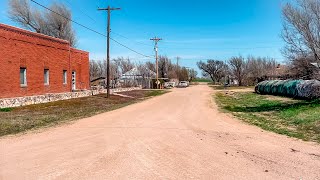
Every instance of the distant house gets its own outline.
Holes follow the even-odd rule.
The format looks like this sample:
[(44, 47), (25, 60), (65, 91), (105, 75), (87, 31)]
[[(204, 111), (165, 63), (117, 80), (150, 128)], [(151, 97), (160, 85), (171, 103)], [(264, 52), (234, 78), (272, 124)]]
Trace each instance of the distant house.
[(50, 93), (61, 93), (88, 89), (90, 88), (89, 79), (89, 53), (87, 52), (70, 47), (70, 43), (67, 41), (17, 28), (0, 23), (0, 98), (20, 97), (27, 96), (40, 95)]
[(125, 86), (140, 86), (143, 88), (148, 88), (146, 89), (152, 88), (153, 85), (152, 80), (153, 79), (156, 77), (156, 73), (148, 69), (144, 69), (140, 70), (138, 68), (134, 68), (129, 71), (123, 74), (122, 75), (120, 78), (120, 82)]

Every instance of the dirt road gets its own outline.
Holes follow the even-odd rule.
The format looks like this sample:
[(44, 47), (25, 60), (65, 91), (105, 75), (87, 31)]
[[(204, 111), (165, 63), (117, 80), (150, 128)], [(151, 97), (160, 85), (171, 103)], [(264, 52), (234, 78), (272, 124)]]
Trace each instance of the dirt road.
[(211, 97), (213, 91), (210, 87), (200, 85), (184, 89), (176, 89), (172, 92), (149, 100), (107, 113), (77, 121), (73, 124), (47, 129), (42, 132), (4, 138), (0, 139), (0, 179), (138, 179), (320, 179), (320, 145), (305, 142), (268, 132), (263, 131), (257, 127), (247, 125), (229, 116), (218, 112), (217, 108)]

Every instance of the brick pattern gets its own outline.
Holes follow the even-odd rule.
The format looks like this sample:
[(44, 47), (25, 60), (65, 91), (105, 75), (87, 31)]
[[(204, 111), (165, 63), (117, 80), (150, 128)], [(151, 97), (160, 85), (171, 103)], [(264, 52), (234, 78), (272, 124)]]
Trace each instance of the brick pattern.
[[(76, 88), (80, 90), (89, 89), (89, 53), (87, 52), (72, 48), (67, 41), (32, 32), (6, 25), (0, 23), (0, 98), (18, 97), (40, 95), (50, 93), (54, 93), (71, 92), (71, 72), (76, 70)], [(20, 87), (20, 67), (25, 67), (27, 70), (27, 87)], [(44, 69), (49, 69), (49, 85), (44, 85)], [(67, 84), (63, 84), (63, 70), (67, 70)]]

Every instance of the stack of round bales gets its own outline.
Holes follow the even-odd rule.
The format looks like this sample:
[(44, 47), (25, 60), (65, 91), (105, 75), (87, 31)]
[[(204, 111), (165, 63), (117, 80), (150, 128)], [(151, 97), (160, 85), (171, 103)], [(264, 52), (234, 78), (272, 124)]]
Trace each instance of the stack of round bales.
[(297, 98), (311, 99), (315, 99), (320, 98), (320, 81), (316, 80), (273, 80), (269, 81), (265, 81), (261, 82), (255, 87), (255, 91), (260, 94), (266, 94), (282, 96)]
[(298, 95), (299, 97), (303, 97), (307, 99), (319, 99), (320, 97), (320, 81), (316, 80), (305, 80), (307, 81), (302, 81), (297, 88)]

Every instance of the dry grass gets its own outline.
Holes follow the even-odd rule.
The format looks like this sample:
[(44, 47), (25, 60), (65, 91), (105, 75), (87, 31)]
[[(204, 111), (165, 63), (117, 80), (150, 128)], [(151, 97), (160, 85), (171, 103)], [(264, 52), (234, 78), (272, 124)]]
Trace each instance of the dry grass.
[(101, 113), (109, 111), (123, 107), (140, 101), (146, 98), (153, 96), (160, 95), (165, 93), (165, 91), (132, 91), (123, 93), (127, 95), (135, 98), (128, 98), (117, 96), (112, 95), (110, 99), (106, 99), (106, 94), (102, 94), (94, 96), (87, 97), (54, 102), (27, 106), (14, 108), (10, 108), (0, 109), (0, 136), (22, 132), (32, 129), (43, 127), (50, 126), (83, 118), (92, 116)]

